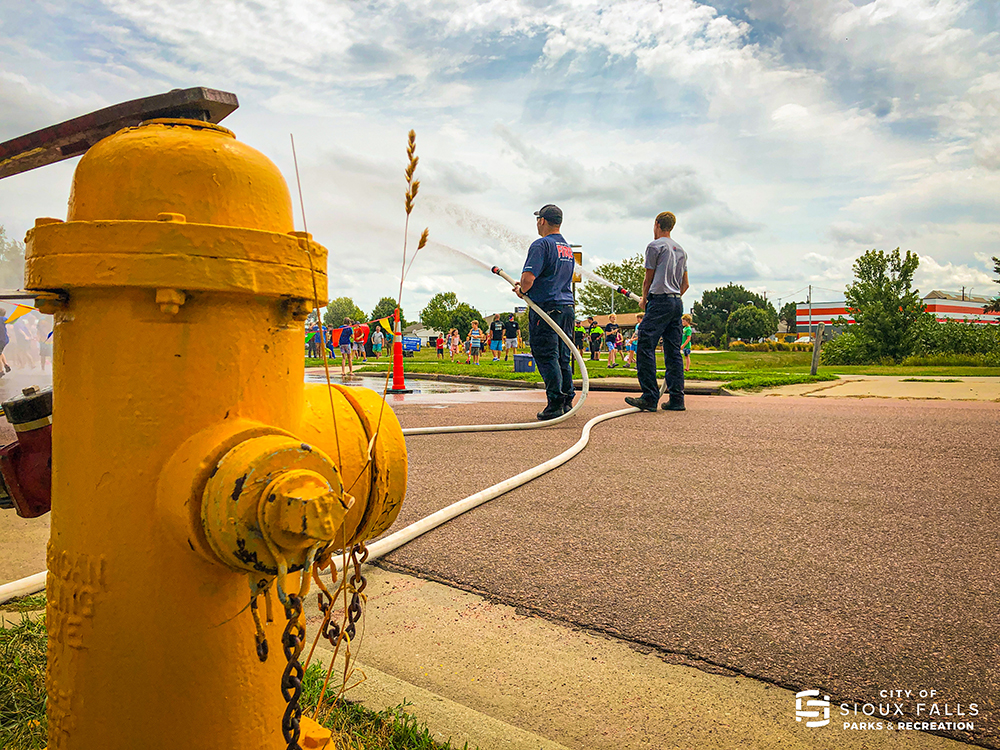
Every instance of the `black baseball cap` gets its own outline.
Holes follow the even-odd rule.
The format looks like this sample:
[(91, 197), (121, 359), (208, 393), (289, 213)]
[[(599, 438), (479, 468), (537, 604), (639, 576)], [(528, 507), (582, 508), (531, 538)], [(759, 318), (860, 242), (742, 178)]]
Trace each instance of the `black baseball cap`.
[(541, 217), (551, 224), (556, 225), (561, 225), (563, 218), (563, 213), (561, 209), (553, 204), (547, 204), (533, 214), (537, 217)]

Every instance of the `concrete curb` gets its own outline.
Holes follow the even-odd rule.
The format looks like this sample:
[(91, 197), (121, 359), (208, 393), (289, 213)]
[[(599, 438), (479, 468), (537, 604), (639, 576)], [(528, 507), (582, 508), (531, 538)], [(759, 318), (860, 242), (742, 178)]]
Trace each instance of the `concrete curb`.
[[(406, 702), (405, 712), (416, 717), (427, 726), (435, 741), (442, 743), (449, 741), (456, 750), (466, 743), (470, 749), (491, 750), (571, 750), (565, 746), (536, 734), (519, 728), (418, 686), (392, 676), (369, 664), (356, 659), (355, 674), (364, 673), (364, 681), (346, 695), (349, 700), (361, 703), (372, 710), (396, 707)], [(313, 659), (328, 667), (333, 651), (318, 645)], [(335, 669), (333, 683), (338, 674)]]
[[(795, 720), (795, 692), (720, 668), (710, 673), (629, 642), (523, 612), (472, 593), (430, 580), (380, 568), (366, 568), (368, 600), (364, 636), (357, 645), (367, 680), (346, 695), (375, 710), (409, 701), (408, 711), (426, 723), (435, 737), (488, 750), (542, 748), (558, 750), (619, 750), (643, 748), (785, 750), (959, 750), (967, 744), (921, 732), (867, 732), (841, 728), (842, 716), (825, 729), (810, 729)], [(319, 616), (310, 605), (308, 627), (315, 627)], [(847, 721), (866, 721), (868, 717), (851, 715)]]
[[(534, 389), (540, 390), (544, 388), (544, 384), (540, 382), (533, 382), (437, 373), (421, 373), (410, 373), (414, 378), (448, 382), (483, 385), (500, 386), (511, 388)], [(641, 392), (639, 384), (623, 377), (593, 378), (589, 386), (591, 391), (632, 392)], [(722, 388), (718, 381), (685, 381), (685, 395), (722, 395)], [(575, 385), (580, 388), (582, 381), (576, 380)]]

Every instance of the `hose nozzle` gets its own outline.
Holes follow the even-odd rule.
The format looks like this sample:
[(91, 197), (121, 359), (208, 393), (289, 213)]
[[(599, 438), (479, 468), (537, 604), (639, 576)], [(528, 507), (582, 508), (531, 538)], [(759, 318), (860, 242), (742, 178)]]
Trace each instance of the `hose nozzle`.
[(495, 274), (506, 281), (513, 287), (517, 283), (515, 279), (505, 272), (498, 266), (493, 266), (491, 270)]
[(616, 291), (626, 297), (634, 301), (639, 302), (640, 298), (636, 295), (624, 287), (619, 285), (616, 290)]

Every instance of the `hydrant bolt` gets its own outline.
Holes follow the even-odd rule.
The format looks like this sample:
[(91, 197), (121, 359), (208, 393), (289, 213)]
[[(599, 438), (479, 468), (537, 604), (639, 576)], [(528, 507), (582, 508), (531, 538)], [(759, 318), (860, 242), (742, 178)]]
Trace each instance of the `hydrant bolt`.
[(160, 307), (161, 311), (166, 314), (175, 315), (179, 312), (180, 306), (184, 304), (186, 300), (186, 296), (183, 292), (176, 289), (166, 288), (156, 289), (156, 302)]

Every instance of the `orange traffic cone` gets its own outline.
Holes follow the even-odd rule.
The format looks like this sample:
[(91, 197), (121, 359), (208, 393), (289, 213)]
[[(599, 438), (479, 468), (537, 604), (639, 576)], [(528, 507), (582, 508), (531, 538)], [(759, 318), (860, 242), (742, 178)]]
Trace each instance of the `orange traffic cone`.
[(398, 307), (394, 313), (393, 367), (393, 382), (392, 387), (386, 393), (412, 393), (412, 389), (407, 389), (405, 385), (403, 369), (403, 356), (401, 326)]

